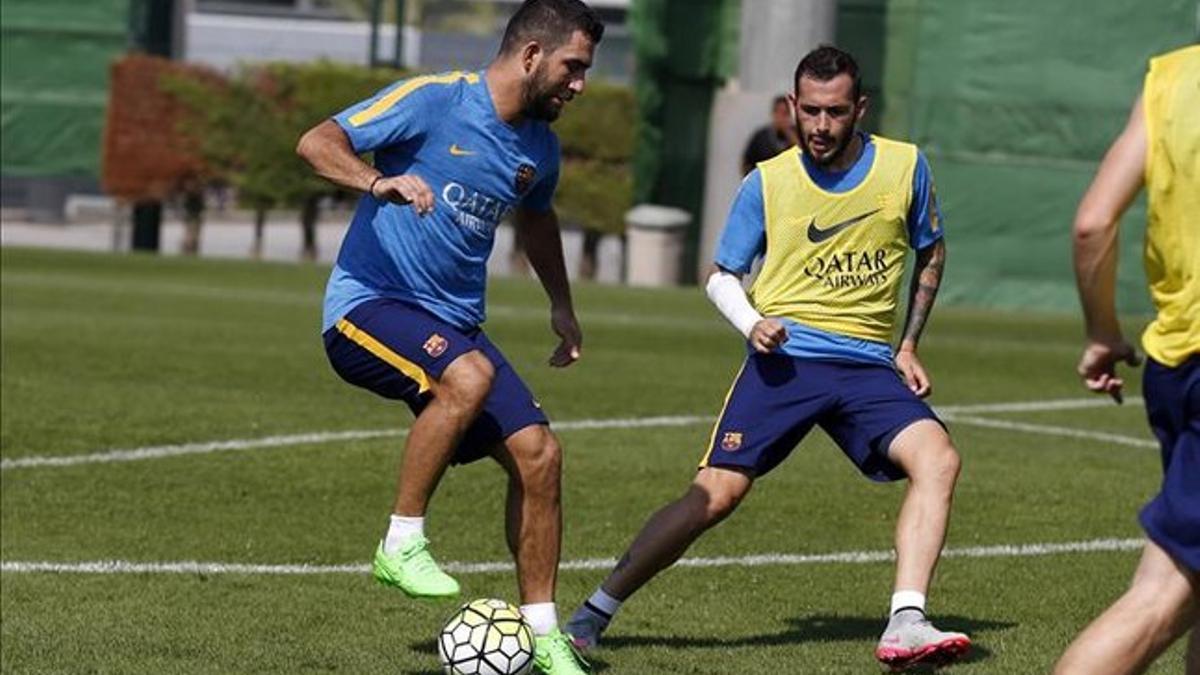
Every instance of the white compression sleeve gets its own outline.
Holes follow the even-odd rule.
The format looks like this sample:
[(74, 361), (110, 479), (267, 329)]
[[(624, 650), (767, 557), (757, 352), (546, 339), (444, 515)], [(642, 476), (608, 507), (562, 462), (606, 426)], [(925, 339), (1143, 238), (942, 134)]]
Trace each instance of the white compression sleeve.
[(763, 318), (750, 303), (738, 277), (725, 271), (718, 270), (709, 277), (706, 286), (707, 296), (720, 312), (744, 337), (748, 338), (755, 324)]

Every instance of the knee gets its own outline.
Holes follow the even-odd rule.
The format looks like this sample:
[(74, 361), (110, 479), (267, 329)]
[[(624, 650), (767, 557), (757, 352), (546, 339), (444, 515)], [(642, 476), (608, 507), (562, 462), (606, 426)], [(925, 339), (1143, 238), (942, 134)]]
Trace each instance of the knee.
[(951, 444), (947, 444), (941, 454), (937, 471), (939, 476), (942, 481), (952, 486), (955, 484), (961, 472), (962, 463), (961, 458), (955, 447)]
[(954, 446), (948, 441), (928, 447), (921, 454), (920, 460), (909, 474), (915, 481), (935, 485), (941, 488), (949, 490), (953, 489), (961, 470), (961, 458)]
[(495, 369), (489, 358), (477, 351), (472, 351), (459, 357), (445, 370), (434, 395), (452, 405), (473, 408), (485, 400), (490, 390), (495, 374)]
[(539, 426), (537, 435), (524, 445), (519, 452), (514, 453), (521, 479), (526, 488), (541, 491), (556, 490), (560, 481), (562, 462), (562, 447), (554, 434), (544, 426)]
[(1190, 598), (1178, 596), (1177, 589), (1168, 584), (1159, 583), (1155, 580), (1136, 580), (1114, 606), (1118, 608), (1123, 619), (1131, 626), (1138, 626), (1146, 636), (1171, 642), (1177, 637), (1192, 627), (1187, 606)]
[(1153, 623), (1161, 634), (1178, 635), (1195, 626), (1200, 619), (1200, 607), (1197, 603), (1200, 596), (1190, 577), (1172, 560), (1164, 556), (1161, 560), (1147, 560), (1144, 553), (1143, 562), (1135, 573), (1129, 588), (1121, 600), (1129, 615), (1144, 617), (1144, 621)]
[(721, 494), (711, 495), (706, 506), (705, 519), (706, 523), (714, 525), (720, 522), (733, 513), (740, 502), (740, 496), (725, 493)]
[(701, 490), (703, 497), (703, 508), (702, 517), (705, 527), (715, 525), (725, 519), (735, 511), (745, 495), (745, 491), (729, 486), (720, 485), (707, 487)]

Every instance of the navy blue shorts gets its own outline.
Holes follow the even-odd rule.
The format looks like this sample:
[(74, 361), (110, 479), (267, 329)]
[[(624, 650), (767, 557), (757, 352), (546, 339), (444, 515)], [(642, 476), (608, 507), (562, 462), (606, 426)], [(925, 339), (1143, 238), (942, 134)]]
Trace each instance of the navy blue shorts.
[(1164, 472), (1163, 488), (1140, 512), (1140, 521), (1148, 536), (1171, 555), (1174, 560), (1196, 572), (1200, 572), (1200, 355), (1194, 355), (1180, 366), (1171, 368), (1147, 358), (1143, 379), (1143, 394), (1151, 429), (1160, 442)]
[(930, 407), (910, 390), (895, 370), (881, 365), (798, 359), (787, 355), (754, 353), (748, 356), (731, 389), (700, 466), (744, 467), (761, 477), (782, 462), (816, 424), (823, 428), (866, 477), (880, 482), (905, 478), (905, 473), (888, 459), (888, 448), (898, 433), (916, 421), (930, 419), (941, 423)]
[(429, 383), (440, 378), (447, 366), (464, 353), (477, 349), (491, 361), (496, 373), (491, 388), (480, 414), (466, 432), (453, 457), (453, 463), (462, 464), (486, 457), (494, 446), (526, 426), (549, 423), (538, 402), (501, 353), (480, 329), (463, 332), (416, 306), (394, 299), (374, 299), (358, 305), (323, 335), (327, 355), (334, 369), (345, 380), (386, 398), (404, 400), (415, 414), (419, 414), (433, 398)]

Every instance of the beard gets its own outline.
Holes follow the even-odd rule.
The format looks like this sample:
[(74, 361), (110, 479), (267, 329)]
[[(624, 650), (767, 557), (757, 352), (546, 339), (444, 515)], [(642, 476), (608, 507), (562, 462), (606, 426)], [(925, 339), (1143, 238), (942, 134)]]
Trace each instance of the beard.
[(828, 136), (821, 138), (828, 144), (833, 143), (832, 151), (823, 156), (817, 156), (810, 147), (809, 138), (797, 122), (796, 129), (803, 153), (819, 167), (823, 168), (835, 163), (841, 158), (857, 132), (857, 125), (852, 126), (843, 137), (839, 138)]
[(523, 95), (522, 113), (525, 117), (550, 122), (556, 120), (561, 113), (563, 106), (569, 97), (556, 86), (549, 82), (541, 66), (533, 74), (529, 85)]

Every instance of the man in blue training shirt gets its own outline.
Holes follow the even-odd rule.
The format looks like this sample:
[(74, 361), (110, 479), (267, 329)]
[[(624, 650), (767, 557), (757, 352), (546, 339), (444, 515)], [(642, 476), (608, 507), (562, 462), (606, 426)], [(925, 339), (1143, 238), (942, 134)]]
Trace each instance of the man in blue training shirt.
[[(731, 388), (689, 491), (651, 516), (608, 577), (567, 624), (579, 648), (596, 646), (621, 604), (659, 572), (674, 563), (701, 534), (731, 514), (756, 481), (778, 466), (815, 425), (823, 428), (865, 477), (880, 481), (909, 480), (895, 529), (896, 567), (889, 619), (874, 653), (877, 659), (893, 670), (955, 662), (970, 650), (966, 634), (938, 630), (925, 616), (926, 597), (946, 532), (960, 459), (945, 429), (923, 398), (931, 392), (930, 380), (917, 356), (917, 344), (941, 282), (945, 248), (930, 169), (916, 146), (857, 131), (866, 106), (854, 57), (829, 45), (806, 54), (796, 68), (791, 103), (800, 144), (760, 163), (742, 182), (723, 232), (706, 288), (710, 300), (747, 340), (747, 357)], [(890, 346), (908, 251), (917, 252), (908, 313), (898, 351)], [(764, 262), (747, 298), (740, 281), (758, 257)]]
[[(427, 548), (423, 527), (427, 504), (448, 464), (469, 462), (491, 455), (510, 475), (506, 528), (517, 566), (523, 613), (536, 633), (536, 666), (543, 673), (579, 673), (585, 666), (557, 626), (554, 593), (561, 538), (560, 485), (561, 448), (533, 395), (482, 330), (487, 262), (498, 224), (511, 214), (527, 245), (527, 254), (550, 299), (552, 325), (561, 340), (549, 364), (565, 368), (580, 357), (581, 336), (572, 305), (557, 220), (551, 201), (559, 175), (559, 145), (549, 126), (569, 100), (581, 92), (604, 26), (581, 0), (526, 0), (508, 23), (498, 56), (483, 72), (453, 72), (407, 79), (317, 125), (303, 136), (296, 151), (330, 182), (364, 192), (327, 285), (322, 329), (328, 357), (341, 378), (385, 397), (406, 401), (416, 415), (405, 446), (391, 523), (374, 556), (374, 577), (415, 597), (456, 596), (459, 584), (439, 569)], [(361, 153), (374, 153), (374, 167), (360, 160)]]

